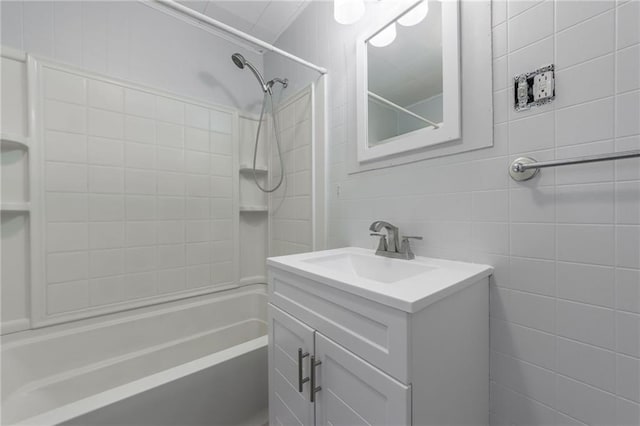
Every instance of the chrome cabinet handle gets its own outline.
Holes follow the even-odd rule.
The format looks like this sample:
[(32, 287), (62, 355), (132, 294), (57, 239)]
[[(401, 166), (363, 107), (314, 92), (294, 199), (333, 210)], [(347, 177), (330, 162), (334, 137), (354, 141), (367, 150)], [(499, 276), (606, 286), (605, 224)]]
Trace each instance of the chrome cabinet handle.
[(316, 382), (316, 378), (315, 369), (318, 366), (322, 364), (322, 361), (316, 360), (315, 356), (311, 356), (310, 361), (311, 372), (310, 373), (310, 402), (315, 402), (315, 394), (321, 390), (321, 386), (315, 386)]
[(308, 352), (303, 352), (302, 348), (298, 348), (298, 390), (301, 394), (303, 391), (303, 384), (310, 380), (311, 379), (307, 376), (308, 377), (303, 377), (303, 367), (302, 363), (304, 358), (310, 355), (309, 354)]

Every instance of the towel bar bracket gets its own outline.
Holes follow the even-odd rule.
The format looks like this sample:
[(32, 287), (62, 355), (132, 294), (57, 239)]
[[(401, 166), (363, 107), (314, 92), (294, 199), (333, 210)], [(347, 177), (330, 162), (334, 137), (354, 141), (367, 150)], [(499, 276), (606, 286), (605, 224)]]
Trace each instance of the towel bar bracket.
[(529, 157), (519, 157), (512, 162), (509, 168), (509, 173), (512, 179), (519, 181), (524, 181), (532, 179), (539, 172), (539, 168), (528, 169), (524, 170), (520, 168), (520, 165), (532, 164), (536, 162), (535, 160)]

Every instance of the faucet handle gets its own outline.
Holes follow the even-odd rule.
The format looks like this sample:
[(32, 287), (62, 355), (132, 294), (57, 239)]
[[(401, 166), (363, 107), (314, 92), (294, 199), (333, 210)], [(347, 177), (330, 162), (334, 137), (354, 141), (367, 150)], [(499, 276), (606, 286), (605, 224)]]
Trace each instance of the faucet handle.
[(415, 258), (415, 256), (411, 248), (409, 241), (411, 239), (421, 240), (424, 238), (420, 236), (402, 236), (401, 238), (402, 242), (400, 252), (404, 254), (406, 258), (410, 260)]
[(378, 233), (370, 233), (371, 236), (376, 236), (380, 237), (379, 243), (377, 248), (377, 252), (380, 252), (387, 251), (388, 246), (387, 245), (386, 235)]

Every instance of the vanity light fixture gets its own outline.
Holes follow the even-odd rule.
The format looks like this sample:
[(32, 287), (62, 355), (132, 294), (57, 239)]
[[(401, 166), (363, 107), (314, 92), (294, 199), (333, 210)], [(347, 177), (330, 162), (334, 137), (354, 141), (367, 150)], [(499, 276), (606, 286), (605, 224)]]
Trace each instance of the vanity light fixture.
[(347, 25), (355, 23), (362, 18), (365, 12), (365, 7), (364, 0), (334, 0), (334, 18), (338, 23)]
[(415, 25), (422, 21), (427, 15), (429, 10), (428, 5), (428, 0), (424, 0), (412, 9), (404, 15), (398, 19), (398, 23), (403, 26), (408, 27)]
[(389, 45), (395, 40), (396, 36), (396, 23), (392, 23), (386, 27), (372, 38), (370, 40), (371, 45), (378, 47), (384, 47)]

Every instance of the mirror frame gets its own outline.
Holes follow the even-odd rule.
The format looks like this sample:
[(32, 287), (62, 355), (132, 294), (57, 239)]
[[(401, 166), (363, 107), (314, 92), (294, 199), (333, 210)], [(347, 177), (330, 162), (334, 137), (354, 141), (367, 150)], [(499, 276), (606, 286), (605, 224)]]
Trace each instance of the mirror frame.
[(367, 42), (386, 27), (420, 3), (416, 3), (400, 11), (394, 17), (359, 39), (356, 46), (357, 68), (356, 106), (357, 110), (357, 160), (359, 164), (383, 160), (395, 155), (414, 151), (427, 147), (456, 140), (461, 138), (461, 95), (459, 0), (454, 0), (441, 1), (442, 12), (443, 94), (443, 123), (436, 129), (429, 127), (420, 129), (390, 138), (379, 144), (369, 147), (368, 136), (368, 77)]

